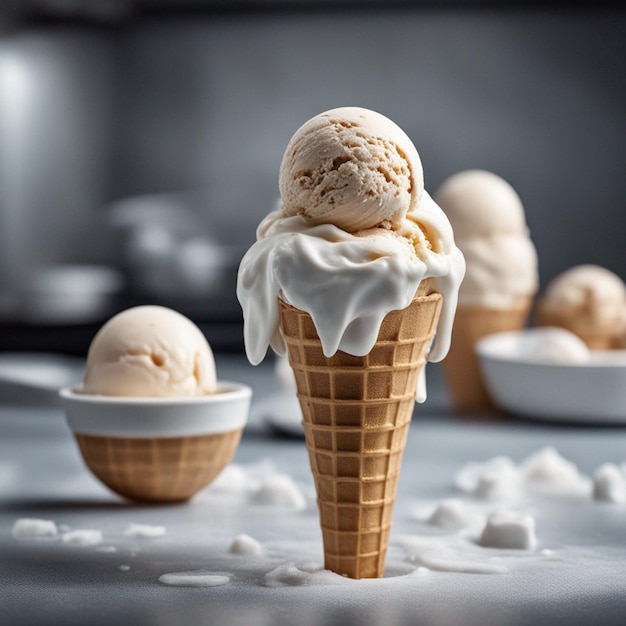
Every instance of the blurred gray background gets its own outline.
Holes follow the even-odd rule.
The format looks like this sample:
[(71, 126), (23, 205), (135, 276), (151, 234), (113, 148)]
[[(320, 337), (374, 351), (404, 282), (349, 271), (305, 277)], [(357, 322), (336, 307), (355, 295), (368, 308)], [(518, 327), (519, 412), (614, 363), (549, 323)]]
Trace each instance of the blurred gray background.
[(45, 349), (82, 353), (97, 326), (115, 310), (140, 302), (157, 302), (178, 308), (202, 325), (216, 349), (241, 350), (241, 314), (234, 295), (237, 262), (254, 238), (255, 226), (276, 203), (278, 170), (284, 147), (298, 126), (315, 114), (335, 106), (356, 105), (375, 109), (396, 121), (414, 141), (423, 161), (427, 189), (432, 193), (447, 176), (467, 168), (486, 168), (506, 178), (520, 193), (539, 256), (542, 287), (559, 272), (579, 263), (597, 263), (626, 278), (624, 203), (626, 196), (626, 10), (602, 3), (556, 5), (458, 2), (240, 2), (152, 0), (1, 0), (0, 5), (0, 350)]

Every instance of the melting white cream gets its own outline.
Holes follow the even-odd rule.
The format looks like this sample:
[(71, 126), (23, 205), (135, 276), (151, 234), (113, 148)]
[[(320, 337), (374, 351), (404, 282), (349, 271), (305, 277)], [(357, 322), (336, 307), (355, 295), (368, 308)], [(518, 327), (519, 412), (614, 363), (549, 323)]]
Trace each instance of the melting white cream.
[[(285, 218), (280, 211), (271, 212), (257, 229), (257, 240), (242, 259), (238, 273), (237, 295), (243, 310), (245, 347), (249, 361), (255, 365), (261, 362), (270, 346), (279, 354), (285, 354), (285, 345), (279, 330), (278, 297), (310, 314), (316, 327), (325, 355), (331, 356), (339, 350), (357, 356), (367, 355), (375, 344), (383, 317), (392, 310), (402, 310), (410, 304), (421, 281), (426, 278), (434, 278), (433, 289), (443, 295), (443, 305), (434, 345), (429, 355), (430, 362), (440, 361), (447, 354), (459, 287), (465, 271), (464, 257), (455, 245), (452, 230), (446, 216), (425, 191), (419, 204), (394, 231), (378, 228), (354, 235), (330, 224), (312, 225), (299, 216)], [(423, 400), (426, 393), (422, 390), (417, 396)]]
[(433, 571), (484, 574), (500, 574), (508, 572), (508, 568), (504, 565), (493, 561), (489, 554), (483, 554), (482, 549), (467, 542), (463, 543), (457, 536), (456, 540), (449, 538), (440, 540), (415, 536), (407, 536), (403, 538), (404, 547), (407, 551), (409, 559), (412, 563)]
[(160, 576), (158, 580), (163, 584), (170, 586), (189, 587), (211, 587), (224, 585), (230, 582), (230, 576), (222, 574), (214, 573), (203, 570), (197, 570), (195, 571), (177, 572), (164, 574)]
[(263, 579), (263, 585), (269, 587), (279, 587), (321, 585), (333, 585), (349, 583), (351, 580), (333, 572), (323, 569), (322, 565), (311, 563), (307, 563), (299, 565), (290, 562), (279, 566), (267, 573)]

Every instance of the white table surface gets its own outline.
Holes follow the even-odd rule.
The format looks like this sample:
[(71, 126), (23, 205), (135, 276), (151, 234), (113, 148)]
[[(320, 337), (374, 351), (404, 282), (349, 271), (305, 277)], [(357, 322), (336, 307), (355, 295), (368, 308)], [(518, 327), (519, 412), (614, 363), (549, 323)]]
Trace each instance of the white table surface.
[[(304, 442), (296, 437), (277, 436), (266, 429), (259, 408), (277, 389), (271, 362), (252, 369), (241, 357), (217, 356), (219, 377), (249, 383), (255, 391), (250, 425), (233, 462), (243, 466), (269, 458), (278, 470), (291, 476), (309, 499), (305, 511), (246, 505), (208, 488), (187, 505), (145, 506), (125, 502), (100, 485), (86, 470), (60, 409), (0, 403), (0, 625), (164, 625), (174, 624), (243, 625), (412, 624), (458, 625), (624, 624), (626, 619), (626, 505), (550, 498), (528, 504), (536, 520), (540, 551), (550, 550), (550, 558), (535, 554), (511, 559), (509, 572), (494, 575), (431, 571), (416, 574), (401, 548), (402, 537), (426, 532), (413, 513), (418, 506), (461, 495), (454, 488), (454, 474), (464, 463), (506, 454), (517, 462), (545, 446), (553, 446), (588, 475), (605, 461), (626, 461), (626, 429), (620, 428), (575, 427), (508, 419), (497, 421), (471, 420), (452, 417), (438, 368), (429, 365), (429, 400), (416, 409), (405, 454), (390, 542), (386, 576), (381, 580), (344, 581), (340, 584), (268, 587), (263, 582), (269, 566), (323, 559), (313, 488)], [(104, 533), (104, 545), (116, 549), (107, 553), (96, 547), (73, 547), (50, 541), (18, 541), (10, 535), (14, 521), (24, 517), (48, 519), (71, 528), (96, 528)], [(231, 576), (230, 584), (209, 588), (167, 587), (157, 581), (164, 573), (202, 569)], [(243, 532), (264, 544), (271, 558), (235, 557), (227, 553), (231, 541)], [(166, 526), (166, 536), (154, 539), (131, 539), (122, 532), (132, 522)]]

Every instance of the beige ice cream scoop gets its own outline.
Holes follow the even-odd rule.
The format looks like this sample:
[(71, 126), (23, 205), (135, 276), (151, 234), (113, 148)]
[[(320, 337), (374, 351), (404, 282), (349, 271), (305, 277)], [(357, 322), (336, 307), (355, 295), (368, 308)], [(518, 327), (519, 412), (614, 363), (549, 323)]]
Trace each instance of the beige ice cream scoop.
[(171, 309), (159, 306), (140, 306), (123, 311), (108, 321), (96, 335), (89, 349), (83, 385), (83, 393), (117, 396), (149, 397), (168, 396), (194, 396), (212, 394), (216, 389), (216, 372), (213, 354), (206, 339), (198, 327), (186, 317)]
[(475, 169), (460, 172), (449, 177), (438, 189), (434, 195), (435, 199), (445, 211), (453, 225), (456, 239), (461, 239), (488, 236), (496, 233), (525, 234), (527, 230), (523, 205), (521, 199), (511, 184), (499, 176), (489, 171)]
[(551, 325), (563, 327), (578, 335), (591, 349), (609, 349), (619, 347), (620, 339), (626, 325), (626, 286), (620, 277), (606, 268), (590, 264), (585, 264), (570, 268), (553, 279), (548, 285), (543, 296), (538, 303), (537, 320), (540, 325)]
[(395, 123), (379, 113), (357, 107), (343, 107), (322, 113), (309, 120), (296, 131), (285, 151), (279, 174), (279, 185), (285, 216), (300, 215), (314, 223), (329, 223), (351, 232), (400, 222), (409, 210), (417, 206), (424, 187), (421, 160), (411, 140)]
[(498, 332), (522, 329), (526, 324), (532, 303), (532, 299), (538, 288), (538, 263), (536, 250), (530, 238), (521, 199), (509, 183), (494, 173), (477, 169), (460, 172), (448, 178), (434, 194), (435, 201), (442, 207), (453, 226), (457, 243), (466, 260), (466, 274), (459, 291), (459, 301), (453, 329), (450, 352), (443, 364), (454, 406), (461, 411), (474, 411), (488, 409), (493, 405), (486, 389), (475, 350), (475, 345), (483, 336)]
[(496, 174), (482, 170), (467, 170), (449, 177), (434, 194), (434, 199), (446, 213), (453, 227), (457, 244), (464, 254), (466, 262), (466, 275), (459, 291), (459, 306), (506, 310), (516, 307), (533, 296), (538, 288), (538, 264), (536, 250), (530, 238), (521, 198), (509, 183)]

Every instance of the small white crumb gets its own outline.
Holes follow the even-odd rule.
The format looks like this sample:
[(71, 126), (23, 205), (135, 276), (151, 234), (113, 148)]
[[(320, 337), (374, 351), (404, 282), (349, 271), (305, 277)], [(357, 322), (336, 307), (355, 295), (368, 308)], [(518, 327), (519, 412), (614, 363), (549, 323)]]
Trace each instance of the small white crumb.
[(97, 545), (103, 541), (102, 533), (100, 530), (90, 529), (83, 529), (81, 530), (74, 530), (61, 535), (62, 542), (71, 545), (84, 547)]
[(593, 499), (608, 502), (621, 503), (626, 501), (626, 478), (620, 467), (612, 463), (605, 463), (596, 470), (593, 477)]
[(30, 540), (43, 539), (57, 537), (58, 533), (57, 527), (54, 521), (41, 519), (29, 518), (22, 518), (15, 521), (12, 528), (12, 537), (19, 540)]
[(482, 499), (489, 500), (495, 500), (508, 499), (516, 496), (520, 488), (520, 478), (518, 469), (510, 458), (505, 456), (497, 456), (485, 462), (471, 462), (462, 467), (455, 476), (455, 483), (458, 489)]
[(99, 552), (106, 553), (116, 553), (118, 549), (114, 546), (109, 546), (111, 545), (107, 546), (100, 546), (95, 549)]
[(165, 574), (159, 577), (159, 582), (169, 586), (194, 587), (211, 587), (224, 585), (230, 582), (230, 576), (221, 574), (214, 573), (203, 570), (196, 570), (198, 571), (177, 572)]
[(306, 508), (306, 500), (302, 493), (290, 476), (283, 474), (277, 474), (266, 478), (254, 495), (253, 501), (257, 504), (285, 507), (296, 510), (302, 510)]
[(552, 556), (555, 554), (554, 550), (548, 549), (542, 549), (540, 553), (541, 555), (546, 556)]
[(130, 571), (130, 566), (128, 565), (120, 565), (119, 568), (120, 571)]
[(581, 475), (576, 465), (572, 462), (567, 460), (555, 449), (551, 447), (545, 447), (529, 457), (521, 464), (521, 471), (525, 482), (528, 487), (546, 488), (562, 492), (568, 491), (573, 488), (584, 489), (588, 484), (588, 479)]
[(262, 552), (262, 544), (247, 534), (241, 534), (234, 540), (229, 549), (229, 552), (233, 554), (244, 555), (260, 555)]
[(490, 515), (480, 537), (479, 542), (481, 546), (508, 549), (533, 550), (537, 544), (535, 532), (535, 520), (531, 516), (509, 511), (499, 511)]
[(139, 538), (150, 538), (161, 537), (166, 534), (166, 528), (163, 526), (131, 523), (122, 533), (126, 536)]
[(428, 519), (429, 524), (448, 529), (458, 529), (470, 527), (475, 524), (477, 520), (477, 516), (468, 511), (466, 506), (461, 500), (455, 499), (448, 499), (439, 503)]
[(210, 489), (213, 491), (241, 494), (250, 493), (256, 491), (268, 478), (277, 474), (276, 466), (273, 460), (269, 459), (261, 459), (253, 463), (241, 465), (231, 463), (225, 467), (210, 485)]

